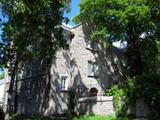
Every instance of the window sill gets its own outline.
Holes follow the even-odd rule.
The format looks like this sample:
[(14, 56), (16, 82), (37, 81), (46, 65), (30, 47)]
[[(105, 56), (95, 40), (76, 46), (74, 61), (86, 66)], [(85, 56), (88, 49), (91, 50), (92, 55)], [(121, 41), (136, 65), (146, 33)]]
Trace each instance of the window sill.
[(69, 90), (61, 90), (61, 92), (69, 92)]
[(99, 75), (88, 75), (88, 77), (95, 78), (99, 78)]
[(91, 51), (92, 52), (99, 52), (97, 51), (99, 50), (95, 49), (92, 48), (86, 47), (86, 49)]

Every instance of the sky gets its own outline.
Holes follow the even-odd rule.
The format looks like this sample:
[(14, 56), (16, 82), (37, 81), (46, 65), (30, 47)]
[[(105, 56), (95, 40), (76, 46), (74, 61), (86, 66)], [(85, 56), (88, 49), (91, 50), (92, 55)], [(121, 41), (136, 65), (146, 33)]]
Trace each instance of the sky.
[[(2, 9), (0, 7), (0, 18), (2, 21), (3, 22), (7, 22), (8, 18), (2, 14)], [(2, 28), (1, 26), (0, 29), (0, 39), (1, 41)]]
[[(2, 10), (0, 8), (0, 19), (3, 18), (2, 15)], [(0, 27), (0, 29), (0, 39), (1, 41), (1, 37), (2, 31)]]
[[(3, 16), (5, 15), (2, 14), (2, 11), (0, 7), (0, 20), (1, 18), (2, 22), (6, 22), (7, 20), (7, 18)], [(0, 42), (1, 40), (2, 28), (1, 26), (0, 29)], [(0, 75), (3, 71), (3, 68), (0, 68)]]
[(70, 20), (70, 22), (67, 24), (74, 26), (75, 25), (71, 20), (73, 16), (76, 16), (74, 15), (78, 14), (79, 10), (78, 5), (80, 1), (81, 0), (72, 0), (71, 5), (71, 11), (68, 13), (66, 13), (65, 11), (64, 16), (69, 18)]

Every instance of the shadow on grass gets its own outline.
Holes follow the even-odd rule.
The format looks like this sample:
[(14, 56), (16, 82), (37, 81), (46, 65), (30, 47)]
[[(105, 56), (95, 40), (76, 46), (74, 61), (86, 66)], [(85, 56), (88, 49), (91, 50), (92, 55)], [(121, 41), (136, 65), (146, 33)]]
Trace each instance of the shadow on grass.
[(50, 117), (52, 116), (48, 117), (50, 116), (35, 115), (22, 114), (16, 113), (18, 114), (11, 114), (9, 120), (69, 120), (73, 118), (65, 117)]
[(10, 115), (10, 119), (8, 120), (134, 120), (126, 117), (124, 118), (125, 117), (121, 118), (121, 117), (119, 118), (114, 117), (116, 116), (110, 115), (103, 116), (99, 115), (82, 115), (78, 116), (62, 117), (50, 117), (52, 116), (48, 117), (50, 116), (35, 115), (20, 114), (16, 113), (18, 114), (12, 114)]

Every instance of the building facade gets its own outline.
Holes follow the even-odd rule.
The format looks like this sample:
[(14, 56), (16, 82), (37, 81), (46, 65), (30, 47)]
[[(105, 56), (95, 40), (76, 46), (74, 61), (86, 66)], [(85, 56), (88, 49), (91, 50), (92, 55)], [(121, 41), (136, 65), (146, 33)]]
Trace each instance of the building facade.
[[(52, 63), (48, 71), (46, 68), (47, 61), (44, 60), (40, 62), (36, 61), (32, 62), (26, 69), (32, 70), (31, 72), (27, 72), (27, 76), (23, 77), (19, 77), (17, 89), (17, 100), (18, 112), (25, 113), (32, 113), (38, 114), (51, 115), (68, 114), (68, 109), (67, 105), (69, 96), (69, 92), (72, 91), (75, 93), (75, 98), (74, 102), (78, 104), (79, 98), (82, 103), (82, 98), (91, 97), (102, 96), (104, 102), (109, 99), (103, 98), (105, 95), (105, 90), (113, 84), (119, 84), (124, 81), (123, 68), (125, 65), (123, 58), (123, 50), (113, 47), (108, 47), (107, 42), (99, 40), (90, 40), (89, 33), (89, 28), (85, 25), (80, 24), (74, 27), (70, 27), (63, 25), (62, 26), (64, 30), (64, 36), (67, 41), (69, 45), (69, 49), (57, 52), (56, 56), (52, 59)], [(8, 82), (6, 85), (6, 91), (7, 91), (9, 84)], [(102, 100), (98, 98), (98, 102)], [(75, 108), (76, 113), (78, 108)], [(14, 105), (13, 101), (12, 108)], [(13, 96), (13, 100), (14, 102), (14, 98)], [(45, 63), (45, 65), (42, 64)]]

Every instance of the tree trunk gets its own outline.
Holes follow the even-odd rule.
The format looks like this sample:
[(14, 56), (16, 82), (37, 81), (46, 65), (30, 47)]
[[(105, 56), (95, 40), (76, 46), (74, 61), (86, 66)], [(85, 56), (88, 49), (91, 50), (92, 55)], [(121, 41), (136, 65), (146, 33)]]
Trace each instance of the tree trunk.
[(12, 101), (12, 96), (14, 83), (15, 77), (18, 69), (19, 61), (19, 55), (17, 55), (15, 62), (15, 63), (11, 76), (10, 84), (8, 93), (7, 106), (5, 117), (5, 120), (9, 120), (9, 113), (11, 109)]
[[(17, 97), (18, 97), (17, 91), (18, 83), (17, 85), (18, 79), (18, 74), (16, 72), (15, 81), (15, 92), (14, 105), (14, 113), (18, 112), (17, 111), (17, 102), (18, 104), (17, 99), (18, 101)], [(18, 69), (17, 70), (18, 72)]]
[(143, 71), (143, 65), (140, 49), (140, 43), (138, 43), (139, 39), (139, 35), (135, 33), (137, 32), (135, 31), (137, 31), (135, 26), (137, 25), (133, 22), (134, 23), (129, 23), (128, 26), (127, 35), (128, 33), (128, 43), (127, 43), (128, 45), (126, 54), (128, 63), (130, 67), (129, 70), (130, 74), (129, 72), (129, 76), (131, 76), (140, 75)]

